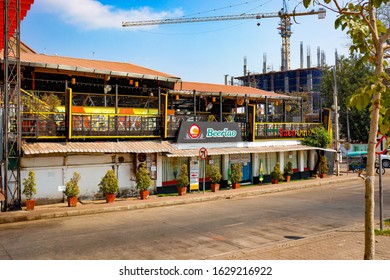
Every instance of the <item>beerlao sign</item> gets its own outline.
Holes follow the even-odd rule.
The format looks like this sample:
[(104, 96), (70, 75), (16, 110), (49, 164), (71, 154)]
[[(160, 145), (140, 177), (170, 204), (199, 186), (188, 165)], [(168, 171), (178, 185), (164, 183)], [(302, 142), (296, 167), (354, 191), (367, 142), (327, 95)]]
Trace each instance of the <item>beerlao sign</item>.
[(237, 142), (242, 141), (241, 132), (239, 127), (237, 123), (233, 123), (225, 122), (221, 123), (213, 122), (182, 122), (180, 128), (177, 140), (177, 143), (209, 143), (232, 142)]

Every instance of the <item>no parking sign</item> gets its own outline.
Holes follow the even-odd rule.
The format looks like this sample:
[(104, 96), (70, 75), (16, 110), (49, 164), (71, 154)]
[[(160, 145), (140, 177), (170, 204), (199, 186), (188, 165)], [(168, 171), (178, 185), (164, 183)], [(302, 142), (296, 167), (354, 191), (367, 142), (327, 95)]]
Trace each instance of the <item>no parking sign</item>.
[(376, 154), (385, 154), (387, 151), (388, 144), (387, 141), (387, 137), (386, 135), (378, 134), (377, 138), (376, 149)]

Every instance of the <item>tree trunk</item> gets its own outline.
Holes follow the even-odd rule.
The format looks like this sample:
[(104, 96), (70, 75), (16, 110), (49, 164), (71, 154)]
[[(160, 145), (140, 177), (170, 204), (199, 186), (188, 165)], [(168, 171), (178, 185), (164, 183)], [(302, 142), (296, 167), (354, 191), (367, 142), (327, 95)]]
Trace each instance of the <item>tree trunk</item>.
[[(368, 144), (367, 163), (365, 185), (365, 243), (364, 260), (370, 260), (375, 259), (375, 234), (374, 229), (375, 225), (374, 212), (375, 207), (374, 194), (375, 172), (375, 168), (376, 148), (378, 128), (380, 109), (381, 92), (379, 91), (372, 95), (372, 108), (370, 126), (369, 139)], [(375, 69), (374, 73), (378, 78), (382, 72), (383, 74), (383, 47), (381, 43), (375, 44)], [(379, 35), (376, 29), (376, 17), (373, 8), (370, 12), (370, 20), (373, 25), (374, 31), (372, 31), (374, 37)]]

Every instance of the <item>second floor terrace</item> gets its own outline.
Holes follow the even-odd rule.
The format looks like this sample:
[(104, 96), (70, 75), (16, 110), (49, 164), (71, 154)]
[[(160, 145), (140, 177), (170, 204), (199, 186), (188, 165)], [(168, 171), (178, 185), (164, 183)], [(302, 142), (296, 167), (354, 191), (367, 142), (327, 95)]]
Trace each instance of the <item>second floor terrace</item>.
[[(183, 88), (183, 84), (179, 85), (174, 89), (150, 88), (145, 87), (135, 90), (129, 88), (128, 92), (118, 89), (118, 85), (107, 86), (101, 85), (101, 90), (94, 92), (90, 89), (86, 92), (74, 92), (71, 87), (67, 87), (65, 91), (49, 91), (21, 90), (21, 122), (22, 138), (27, 141), (54, 140), (84, 141), (126, 139), (149, 139), (176, 140), (181, 126), (183, 122), (222, 123), (235, 123), (240, 131), (242, 141), (254, 141), (268, 139), (295, 138), (302, 138), (305, 134), (310, 133), (310, 129), (319, 125), (319, 117), (307, 111), (301, 98), (261, 91), (244, 87), (213, 85), (206, 84), (206, 89), (201, 87), (205, 84), (191, 83), (191, 87), (199, 89), (190, 90)], [(221, 91), (214, 90), (213, 86), (217, 86)], [(223, 92), (228, 86), (230, 92)], [(12, 123), (8, 125), (12, 128)]]

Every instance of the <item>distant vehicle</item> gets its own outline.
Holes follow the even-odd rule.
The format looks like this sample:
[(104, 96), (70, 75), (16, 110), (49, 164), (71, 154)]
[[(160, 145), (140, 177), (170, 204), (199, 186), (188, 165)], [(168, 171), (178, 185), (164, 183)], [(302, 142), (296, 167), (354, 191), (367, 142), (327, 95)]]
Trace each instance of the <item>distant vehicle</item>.
[(387, 153), (388, 154), (384, 154), (381, 156), (382, 160), (382, 166), (385, 168), (389, 168), (390, 166), (390, 158), (389, 149)]

